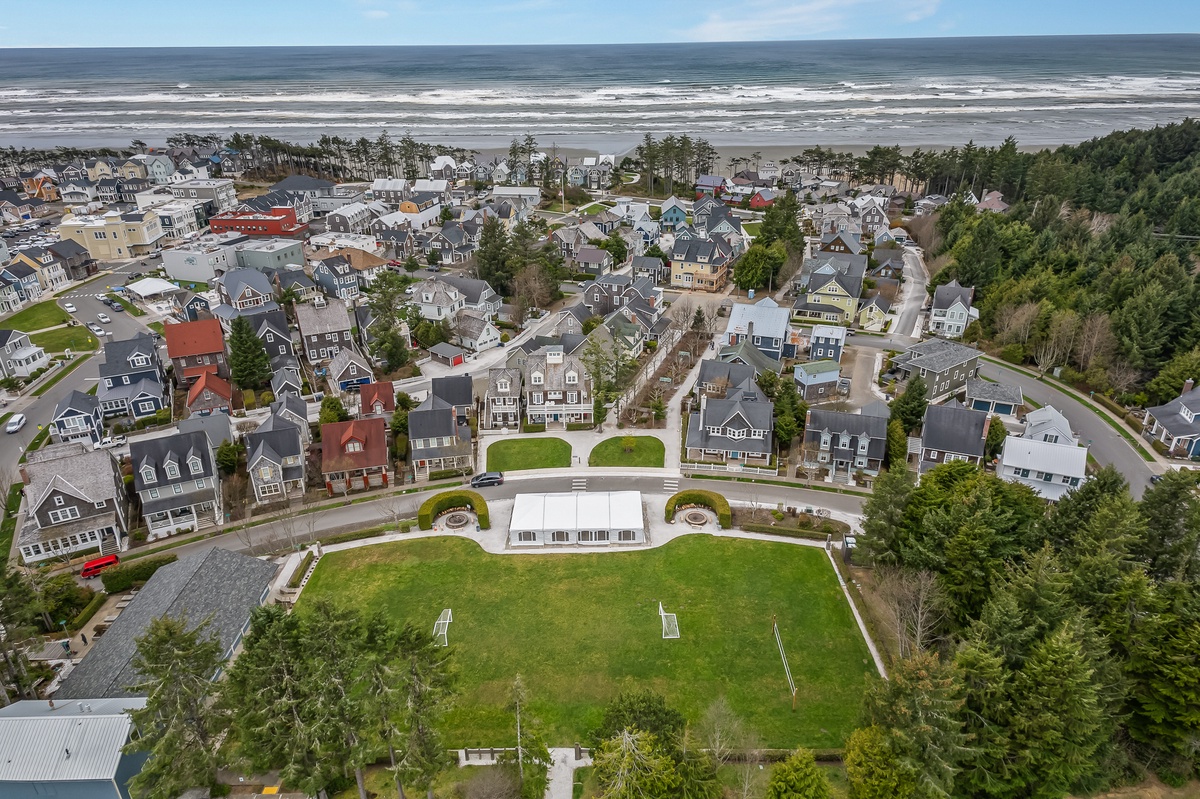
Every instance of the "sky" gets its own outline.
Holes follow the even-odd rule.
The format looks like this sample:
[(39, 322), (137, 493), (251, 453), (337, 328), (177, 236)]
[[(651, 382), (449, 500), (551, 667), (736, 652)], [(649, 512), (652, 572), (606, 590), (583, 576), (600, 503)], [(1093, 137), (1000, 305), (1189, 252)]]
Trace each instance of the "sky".
[[(1074, 0), (686, 0), (355, 0), (202, 0), (196, 3), (164, 3), (159, 0), (0, 0), (0, 47), (22, 47), (530, 44), (587, 44), (708, 41), (736, 41), (1131, 33), (1200, 33), (1200, 3), (1195, 0)], [(121, 24), (122, 17), (131, 17), (135, 24)]]

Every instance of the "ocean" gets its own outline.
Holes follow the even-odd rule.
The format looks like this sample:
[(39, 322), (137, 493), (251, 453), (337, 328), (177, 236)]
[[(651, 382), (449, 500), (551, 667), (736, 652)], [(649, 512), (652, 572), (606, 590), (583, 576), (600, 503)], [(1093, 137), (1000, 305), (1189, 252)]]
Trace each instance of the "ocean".
[(306, 142), (327, 134), (353, 138), (409, 134), (423, 142), (503, 150), (511, 139), (533, 133), (540, 145), (621, 153), (646, 134), (689, 133), (721, 146), (906, 145), (995, 144), (1012, 134), (1025, 146), (1081, 141), (1117, 129), (1151, 126), (1200, 115), (1200, 35), (1155, 36), (1040, 37), (586, 46), (552, 46), (13, 49), (0, 50), (0, 146), (123, 145), (136, 138), (155, 145), (174, 132), (218, 133), (247, 132)]

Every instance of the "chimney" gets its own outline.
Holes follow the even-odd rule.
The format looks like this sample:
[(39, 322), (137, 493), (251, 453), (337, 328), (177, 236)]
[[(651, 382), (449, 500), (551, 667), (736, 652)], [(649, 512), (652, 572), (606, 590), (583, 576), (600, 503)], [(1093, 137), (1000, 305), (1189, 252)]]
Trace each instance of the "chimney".
[(1190, 378), (1185, 381), (1180, 396), (1184, 396), (1192, 390), (1195, 384), (1194, 379)]

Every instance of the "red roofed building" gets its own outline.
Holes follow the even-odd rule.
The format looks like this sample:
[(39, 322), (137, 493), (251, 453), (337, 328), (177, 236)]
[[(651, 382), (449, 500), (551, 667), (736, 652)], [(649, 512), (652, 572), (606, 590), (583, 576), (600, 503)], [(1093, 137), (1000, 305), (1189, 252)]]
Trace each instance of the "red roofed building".
[(751, 196), (749, 203), (750, 208), (759, 210), (768, 208), (773, 204), (776, 198), (775, 193), (771, 190), (767, 188), (760, 189)]
[(210, 217), (209, 224), (212, 233), (235, 232), (254, 237), (279, 237), (301, 239), (307, 238), (308, 224), (298, 221), (296, 207), (275, 207), (265, 212), (258, 211), (246, 205), (241, 205), (236, 208)]
[(395, 410), (395, 389), (391, 382), (373, 383), (359, 385), (360, 407), (360, 417), (364, 418), (373, 416), (382, 417), (391, 415)]
[(225, 339), (219, 322), (216, 318), (165, 325), (163, 333), (167, 344), (168, 355), (172, 362), (176, 379), (182, 385), (189, 385), (204, 373), (211, 373), (222, 378), (229, 378), (229, 373), (225, 350)]
[(194, 415), (207, 416), (215, 412), (230, 413), (233, 389), (229, 382), (210, 372), (203, 372), (194, 383), (189, 391), (187, 399), (187, 406), (190, 413)]
[(322, 470), (330, 496), (354, 490), (388, 486), (389, 461), (386, 422), (381, 417), (326, 424), (321, 427)]

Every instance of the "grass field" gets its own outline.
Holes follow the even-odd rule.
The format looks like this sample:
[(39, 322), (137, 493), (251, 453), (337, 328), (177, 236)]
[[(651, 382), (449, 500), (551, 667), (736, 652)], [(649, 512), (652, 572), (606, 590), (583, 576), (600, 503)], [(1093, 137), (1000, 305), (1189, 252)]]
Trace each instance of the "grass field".
[[(761, 735), (768, 746), (839, 746), (854, 725), (871, 660), (824, 552), (820, 548), (690, 535), (653, 550), (596, 554), (488, 555), (470, 540), (435, 538), (369, 546), (325, 555), (301, 597), (301, 608), (322, 596), (431, 629), (442, 608), (454, 610), (448, 638), (455, 647), (462, 694), (447, 717), (448, 746), (504, 746), (513, 743), (512, 721), (505, 709), (513, 676), (519, 672), (533, 698), (531, 709), (545, 724), (551, 746), (581, 742), (600, 720), (603, 707), (622, 688), (657, 689), (693, 721), (721, 694)], [(770, 624), (776, 614), (798, 690), (798, 708), (794, 713)], [(677, 615), (682, 638), (663, 641), (658, 602)]]
[(752, 237), (757, 236), (761, 228), (762, 222), (743, 222), (742, 227), (745, 232)]
[(509, 439), (492, 444), (487, 451), (487, 471), (513, 471), (546, 468), (565, 468), (571, 465), (571, 447), (566, 441), (556, 438), (542, 438), (538, 439)]
[(83, 326), (57, 328), (39, 333), (31, 334), (30, 339), (33, 344), (41, 347), (49, 353), (55, 353), (62, 352), (69, 348), (76, 352), (95, 350), (98, 345), (96, 337)]
[(635, 445), (631, 452), (624, 452), (623, 437), (615, 437), (604, 440), (593, 449), (589, 456), (589, 466), (599, 467), (608, 466), (653, 467), (663, 468), (665, 461), (665, 446), (659, 439), (651, 436), (631, 436)]
[(44, 301), (28, 307), (6, 319), (3, 323), (6, 328), (17, 330), (24, 332), (29, 332), (67, 323), (71, 317), (53, 301)]

